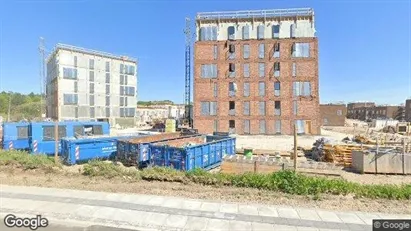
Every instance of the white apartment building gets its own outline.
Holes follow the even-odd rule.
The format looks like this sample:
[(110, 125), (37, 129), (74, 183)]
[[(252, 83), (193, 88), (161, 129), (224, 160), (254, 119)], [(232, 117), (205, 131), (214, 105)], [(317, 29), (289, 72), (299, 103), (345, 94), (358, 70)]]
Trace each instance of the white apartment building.
[(164, 119), (171, 118), (180, 119), (184, 117), (184, 104), (183, 106), (177, 105), (151, 105), (153, 106), (143, 107), (138, 107), (136, 112), (136, 116), (139, 121), (144, 123), (147, 122), (152, 122), (153, 120), (160, 119)]
[(135, 123), (135, 119), (137, 103), (137, 61), (133, 59), (123, 56), (119, 56), (107, 53), (58, 43), (54, 50), (47, 60), (47, 80), (46, 89), (47, 117), (60, 120), (86, 120), (109, 121), (112, 125), (119, 124), (122, 126), (127, 125), (133, 126)]

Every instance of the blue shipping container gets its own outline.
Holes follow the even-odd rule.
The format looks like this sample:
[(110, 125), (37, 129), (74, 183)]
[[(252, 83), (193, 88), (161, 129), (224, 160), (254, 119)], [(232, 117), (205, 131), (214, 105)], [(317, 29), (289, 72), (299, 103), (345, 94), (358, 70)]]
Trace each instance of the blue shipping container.
[(79, 162), (82, 162), (93, 159), (111, 159), (116, 156), (117, 148), (117, 141), (120, 139), (133, 138), (137, 138), (138, 136), (131, 137), (127, 136), (118, 136), (114, 137), (94, 138), (75, 139), (71, 138), (63, 138), (61, 141), (62, 152), (61, 156), (64, 162), (68, 164), (75, 164)]
[(118, 145), (118, 150), (116, 158), (117, 160), (122, 162), (125, 165), (134, 165), (139, 167), (143, 167), (148, 165), (152, 163), (153, 159), (152, 158), (150, 144), (172, 140), (180, 139), (190, 137), (200, 136), (199, 134), (184, 136), (178, 136), (180, 135), (175, 136), (175, 134), (168, 137), (167, 134), (162, 134), (162, 136), (158, 136), (159, 138), (155, 140), (156, 135), (154, 135), (150, 142), (137, 143), (133, 143), (127, 140), (119, 140)]
[(153, 158), (153, 164), (156, 166), (161, 166), (170, 167), (179, 170), (188, 171), (197, 168), (201, 168), (206, 170), (214, 168), (220, 165), (224, 155), (235, 155), (236, 139), (231, 137), (213, 136), (204, 136), (206, 143), (191, 146), (181, 147), (171, 147), (163, 144), (150, 144), (151, 153)]
[(29, 123), (27, 122), (7, 122), (3, 124), (3, 138), (2, 136), (3, 143), (3, 147), (1, 147), (5, 150), (29, 150), (30, 147), (29, 142), (29, 136), (30, 138), (29, 129)]
[[(33, 154), (45, 154), (50, 155), (55, 153), (55, 137), (54, 133), (55, 129), (55, 122), (32, 122), (29, 127), (29, 132), (31, 135), (29, 142), (30, 144), (30, 149)], [(90, 136), (109, 135), (110, 131), (109, 123), (105, 122), (93, 122), (68, 121), (64, 122), (58, 122), (58, 135), (59, 139), (66, 138), (70, 138), (78, 136)], [(61, 153), (61, 142), (59, 142), (59, 153)]]

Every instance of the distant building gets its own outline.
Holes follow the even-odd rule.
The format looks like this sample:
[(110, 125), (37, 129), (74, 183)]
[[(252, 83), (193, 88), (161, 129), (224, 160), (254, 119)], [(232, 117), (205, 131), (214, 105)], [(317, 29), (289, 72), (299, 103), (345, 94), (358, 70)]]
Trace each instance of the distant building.
[(322, 124), (324, 126), (345, 126), (345, 121), (347, 113), (347, 108), (345, 104), (320, 104), (320, 112)]
[(403, 110), (403, 106), (395, 105), (376, 105), (373, 103), (368, 102), (366, 103), (354, 103), (348, 104), (347, 109), (347, 118), (354, 119), (362, 120), (363, 121), (375, 119), (389, 119), (402, 120), (404, 116)]
[(57, 44), (55, 49), (48, 58), (47, 63), (47, 84), (46, 89), (47, 117), (60, 120), (106, 120), (113, 124), (118, 124), (122, 126), (133, 126), (135, 123), (135, 112), (137, 104), (136, 90), (137, 88), (137, 64), (136, 60), (125, 57), (63, 44)]
[(149, 106), (138, 106), (137, 109), (136, 114), (136, 118), (142, 123), (151, 122), (157, 119), (163, 119), (170, 118), (179, 119), (183, 118), (184, 114), (184, 105), (153, 105)]

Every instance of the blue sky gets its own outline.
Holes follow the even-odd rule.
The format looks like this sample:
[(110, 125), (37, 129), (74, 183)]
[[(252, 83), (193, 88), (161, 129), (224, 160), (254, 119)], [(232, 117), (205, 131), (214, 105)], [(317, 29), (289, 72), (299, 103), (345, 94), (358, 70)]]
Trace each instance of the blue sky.
[(55, 44), (59, 42), (119, 54), (125, 54), (139, 59), (139, 100), (157, 100), (168, 99), (178, 102), (183, 102), (184, 94), (184, 33), (185, 17), (195, 18), (195, 12), (304, 7), (313, 7), (315, 11), (317, 35), (319, 39), (320, 85), (320, 98), (322, 103), (341, 101), (355, 101), (366, 100), (392, 104), (404, 103), (405, 99), (411, 96), (411, 1), (337, 1), (333, 0), (325, 1), (238, 1), (181, 1), (177, 0), (161, 1), (118, 0), (94, 1), (90, 0), (76, 1), (38, 1), (34, 0), (16, 1), (0, 0), (0, 90), (9, 90), (27, 93), (40, 91), (38, 42), (41, 35), (45, 38), (47, 49), (51, 50)]

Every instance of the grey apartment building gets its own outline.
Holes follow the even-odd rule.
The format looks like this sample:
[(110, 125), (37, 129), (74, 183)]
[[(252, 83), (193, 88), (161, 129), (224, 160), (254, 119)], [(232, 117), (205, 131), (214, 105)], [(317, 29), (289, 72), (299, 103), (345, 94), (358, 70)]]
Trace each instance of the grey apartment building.
[(137, 103), (137, 62), (135, 59), (68, 45), (61, 44), (57, 44), (55, 48), (47, 60), (47, 80), (46, 87), (47, 117), (61, 121), (64, 120), (76, 120), (81, 121), (85, 120), (108, 121), (112, 124), (118, 124), (125, 126), (135, 124), (135, 114)]

